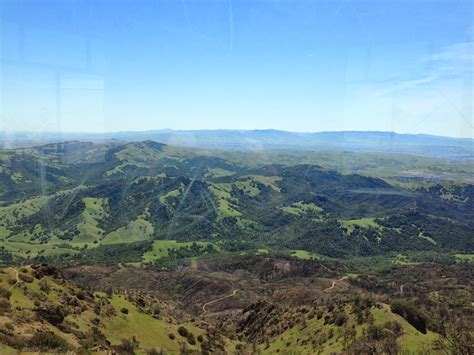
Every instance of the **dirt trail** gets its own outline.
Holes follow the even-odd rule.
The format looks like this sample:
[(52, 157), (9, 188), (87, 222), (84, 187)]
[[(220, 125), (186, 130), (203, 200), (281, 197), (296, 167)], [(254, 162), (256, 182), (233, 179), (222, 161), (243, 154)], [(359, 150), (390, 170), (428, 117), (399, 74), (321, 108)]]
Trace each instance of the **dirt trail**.
[(401, 285), (400, 286), (400, 295), (403, 295), (404, 291), (404, 286), (406, 285), (403, 284)]
[(333, 280), (331, 286), (324, 290), (326, 292), (334, 288), (338, 282), (339, 282), (343, 281), (349, 277), (345, 276), (337, 280)]
[(233, 290), (232, 294), (227, 295), (218, 299), (205, 303), (202, 307), (203, 313), (204, 315), (207, 312), (206, 307), (210, 305), (220, 301), (227, 298), (233, 297), (239, 290)]

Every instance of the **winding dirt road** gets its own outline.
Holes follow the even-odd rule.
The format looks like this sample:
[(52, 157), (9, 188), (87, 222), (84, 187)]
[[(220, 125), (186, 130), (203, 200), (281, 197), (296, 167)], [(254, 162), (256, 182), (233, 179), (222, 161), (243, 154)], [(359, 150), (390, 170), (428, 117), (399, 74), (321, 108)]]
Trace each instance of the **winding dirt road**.
[(345, 276), (337, 280), (333, 280), (331, 286), (324, 290), (324, 292), (326, 292), (334, 288), (338, 282), (339, 282), (343, 281), (349, 277)]
[(203, 313), (204, 315), (207, 312), (206, 307), (210, 305), (220, 301), (227, 298), (233, 297), (239, 290), (233, 290), (232, 294), (227, 295), (218, 299), (205, 303), (202, 307)]

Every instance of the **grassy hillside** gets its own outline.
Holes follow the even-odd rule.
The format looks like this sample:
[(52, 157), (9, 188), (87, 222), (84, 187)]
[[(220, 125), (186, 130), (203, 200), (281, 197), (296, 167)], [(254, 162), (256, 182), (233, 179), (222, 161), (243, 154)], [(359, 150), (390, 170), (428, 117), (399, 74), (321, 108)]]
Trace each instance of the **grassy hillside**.
[[(0, 342), (5, 350), (40, 351), (110, 351), (139, 354), (162, 349), (169, 353), (193, 352), (206, 353), (299, 353), (303, 354), (430, 353), (468, 354), (472, 349), (472, 289), (473, 269), (468, 263), (422, 263), (402, 265), (389, 264), (368, 271), (362, 264), (357, 265), (334, 260), (314, 260), (315, 256), (295, 251), (295, 257), (273, 255), (263, 248), (257, 255), (248, 254), (220, 259), (203, 259), (189, 267), (166, 270), (123, 265), (117, 267), (92, 264), (70, 267), (62, 271), (44, 264), (0, 269)], [(175, 253), (186, 253), (203, 246), (172, 241), (161, 241), (155, 244), (155, 252), (166, 258)]]
[[(354, 346), (351, 350), (351, 343), (366, 337), (368, 332), (375, 332), (379, 331), (386, 332), (384, 341), (391, 342), (391, 347), (402, 353), (411, 353), (416, 354), (426, 350), (434, 352), (433, 341), (437, 340), (437, 335), (431, 332), (424, 334), (417, 330), (402, 317), (391, 312), (389, 306), (384, 303), (370, 309), (373, 324), (359, 324), (355, 315), (351, 313), (351, 307), (346, 307), (343, 313), (338, 314), (337, 322), (344, 323), (340, 325), (336, 324), (327, 324), (324, 318), (317, 319), (318, 315), (311, 313), (307, 314), (307, 320), (289, 329), (275, 338), (260, 346), (262, 353), (269, 354), (291, 352), (301, 354), (331, 354), (335, 352), (356, 351)], [(364, 339), (369, 343), (371, 339)]]
[(91, 293), (65, 280), (59, 270), (43, 265), (35, 265), (30, 267), (0, 269), (0, 343), (6, 353), (17, 350), (28, 351), (83, 351), (89, 349), (95, 351), (135, 351), (140, 353), (153, 349), (176, 353), (185, 348), (191, 351), (195, 349), (212, 349), (212, 343), (217, 342), (222, 349), (232, 350), (235, 344), (223, 338), (209, 340), (206, 330), (198, 327), (188, 319), (180, 323), (160, 300), (148, 295), (133, 291), (118, 291), (108, 295), (102, 292)]

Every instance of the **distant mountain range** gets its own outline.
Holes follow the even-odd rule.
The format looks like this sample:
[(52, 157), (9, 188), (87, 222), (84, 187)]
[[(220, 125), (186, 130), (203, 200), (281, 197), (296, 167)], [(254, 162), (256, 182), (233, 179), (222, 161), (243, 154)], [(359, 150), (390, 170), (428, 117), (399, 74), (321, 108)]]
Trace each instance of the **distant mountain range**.
[(273, 130), (172, 130), (166, 129), (137, 132), (93, 133), (44, 133), (40, 134), (30, 133), (4, 133), (0, 138), (0, 147), (11, 148), (64, 141), (75, 139), (79, 140), (102, 141), (118, 140), (128, 142), (134, 141), (149, 140), (172, 145), (178, 145), (197, 148), (235, 150), (277, 150), (281, 149), (328, 150), (341, 150), (365, 152), (380, 152), (417, 154), (441, 157), (453, 159), (472, 159), (474, 155), (474, 140), (466, 138), (456, 138), (419, 134), (400, 134), (392, 132), (360, 131), (353, 131), (302, 133)]

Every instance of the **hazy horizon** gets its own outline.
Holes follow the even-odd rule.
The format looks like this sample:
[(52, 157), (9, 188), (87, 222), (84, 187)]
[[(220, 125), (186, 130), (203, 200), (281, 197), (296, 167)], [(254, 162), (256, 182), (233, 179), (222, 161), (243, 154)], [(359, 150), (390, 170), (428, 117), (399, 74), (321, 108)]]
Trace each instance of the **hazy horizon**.
[(455, 137), (446, 135), (442, 135), (422, 133), (407, 133), (392, 131), (364, 130), (345, 130), (323, 131), (291, 131), (271, 128), (253, 129), (234, 129), (230, 128), (200, 129), (183, 129), (161, 128), (157, 128), (153, 129), (144, 130), (102, 131), (89, 132), (73, 131), (44, 131), (40, 132), (36, 131), (23, 131), (19, 130), (15, 131), (4, 131), (0, 132), (5, 136), (26, 135), (38, 136), (45, 135), (64, 135), (79, 136), (83, 135), (84, 139), (90, 136), (97, 136), (106, 135), (110, 136), (124, 134), (136, 134), (158, 132), (184, 132), (188, 133), (209, 132), (243, 132), (247, 133), (252, 132), (279, 132), (284, 133), (309, 135), (312, 134), (335, 134), (339, 133), (382, 134), (407, 135), (410, 136), (427, 136), (452, 139), (469, 140), (474, 140), (472, 137)]

